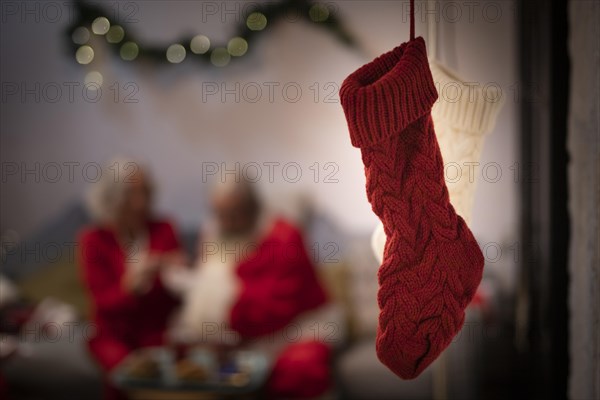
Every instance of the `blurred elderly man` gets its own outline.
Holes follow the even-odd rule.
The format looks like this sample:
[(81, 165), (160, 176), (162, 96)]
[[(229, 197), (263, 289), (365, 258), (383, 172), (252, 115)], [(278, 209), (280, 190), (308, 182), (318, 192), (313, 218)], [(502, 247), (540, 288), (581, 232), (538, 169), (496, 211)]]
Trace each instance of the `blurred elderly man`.
[(260, 350), (272, 359), (273, 369), (266, 389), (270, 398), (303, 398), (319, 396), (330, 388), (330, 342), (338, 338), (339, 326), (329, 318), (330, 312), (326, 294), (317, 277), (315, 269), (306, 251), (300, 231), (290, 223), (263, 210), (252, 183), (237, 176), (217, 185), (212, 197), (212, 205), (216, 221), (215, 228), (201, 240), (199, 259), (185, 297), (178, 334), (191, 342), (201, 342), (222, 345), (234, 345)]
[[(129, 160), (117, 160), (104, 169), (102, 177), (90, 193), (90, 206), (97, 219), (97, 223), (83, 231), (80, 237), (82, 277), (90, 293), (93, 307), (93, 321), (97, 328), (96, 335), (89, 342), (89, 348), (104, 370), (109, 371), (134, 349), (163, 344), (165, 331), (170, 314), (179, 304), (179, 300), (164, 288), (160, 273), (162, 266), (183, 260), (178, 239), (171, 224), (154, 218), (152, 212), (152, 185), (147, 172), (136, 162)], [(108, 384), (106, 398), (120, 397), (118, 393)]]

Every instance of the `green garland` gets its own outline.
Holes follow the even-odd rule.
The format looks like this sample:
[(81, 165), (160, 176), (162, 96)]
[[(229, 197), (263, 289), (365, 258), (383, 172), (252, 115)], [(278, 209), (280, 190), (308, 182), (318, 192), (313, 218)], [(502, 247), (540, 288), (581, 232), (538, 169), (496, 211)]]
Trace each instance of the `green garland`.
[(90, 40), (92, 35), (105, 36), (107, 44), (123, 61), (146, 60), (162, 63), (171, 63), (176, 64), (189, 59), (194, 59), (206, 62), (215, 66), (222, 67), (229, 64), (230, 60), (238, 59), (252, 49), (256, 38), (273, 27), (277, 21), (293, 15), (306, 20), (312, 24), (324, 28), (346, 45), (354, 47), (355, 42), (349, 33), (345, 30), (335, 14), (326, 4), (307, 0), (283, 0), (279, 2), (269, 2), (262, 5), (256, 4), (246, 10), (247, 18), (238, 24), (236, 32), (228, 43), (214, 45), (207, 36), (201, 35), (181, 38), (169, 46), (148, 45), (143, 43), (135, 37), (131, 29), (123, 21), (107, 19), (108, 13), (97, 4), (88, 4), (82, 1), (77, 1), (74, 6), (75, 16), (73, 23), (67, 29), (67, 40), (76, 60), (81, 64), (88, 64), (93, 61), (94, 53)]

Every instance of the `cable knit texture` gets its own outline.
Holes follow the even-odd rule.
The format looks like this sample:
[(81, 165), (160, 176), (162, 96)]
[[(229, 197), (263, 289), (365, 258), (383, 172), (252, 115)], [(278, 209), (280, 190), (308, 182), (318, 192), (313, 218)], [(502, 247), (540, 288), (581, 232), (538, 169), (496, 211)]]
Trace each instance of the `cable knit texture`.
[(401, 45), (357, 70), (344, 81), (340, 91), (340, 97), (348, 124), (352, 145), (360, 148), (365, 167), (367, 196), (373, 210), (382, 221), (387, 238), (383, 261), (378, 273), (379, 284), (378, 301), (380, 309), (376, 346), (378, 359), (404, 380), (415, 378), (448, 346), (464, 322), (464, 310), (472, 298), (481, 279), (484, 260), (478, 245), (463, 219), (457, 215), (450, 203), (443, 173), (443, 163), (431, 117), (431, 109), (437, 98), (437, 93), (428, 64), (424, 40), (420, 37)]
[[(431, 113), (438, 142), (445, 165), (445, 178), (451, 203), (457, 214), (461, 216), (469, 226), (473, 209), (476, 181), (481, 169), (479, 163), (484, 140), (486, 136), (493, 128), (504, 103), (500, 90), (493, 86), (485, 88), (464, 81), (436, 61), (430, 61), (430, 68), (434, 82), (440, 97), (433, 106)], [(371, 245), (377, 260), (382, 262), (386, 239), (383, 224), (379, 223), (373, 233)]]

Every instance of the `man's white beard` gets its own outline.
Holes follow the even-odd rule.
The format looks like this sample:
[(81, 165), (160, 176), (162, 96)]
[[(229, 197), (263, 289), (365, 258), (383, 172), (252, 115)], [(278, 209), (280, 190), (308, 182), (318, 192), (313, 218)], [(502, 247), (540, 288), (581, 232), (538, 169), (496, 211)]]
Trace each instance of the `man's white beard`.
[(182, 294), (183, 304), (175, 328), (178, 339), (188, 342), (226, 342), (232, 340), (232, 332), (228, 332), (229, 319), (231, 308), (238, 295), (240, 282), (235, 270), (241, 260), (240, 255), (229, 252), (237, 246), (244, 246), (237, 241), (212, 241), (218, 250), (212, 254), (201, 255), (188, 278), (187, 287)]

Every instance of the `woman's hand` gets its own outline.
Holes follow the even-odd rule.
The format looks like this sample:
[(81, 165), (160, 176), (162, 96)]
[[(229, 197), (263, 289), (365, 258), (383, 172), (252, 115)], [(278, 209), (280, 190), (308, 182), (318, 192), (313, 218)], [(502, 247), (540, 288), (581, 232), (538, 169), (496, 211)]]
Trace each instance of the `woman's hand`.
[(123, 288), (128, 292), (137, 295), (141, 295), (147, 293), (151, 288), (162, 261), (161, 255), (155, 254), (146, 254), (135, 261), (127, 263), (125, 267), (125, 272), (122, 279)]

